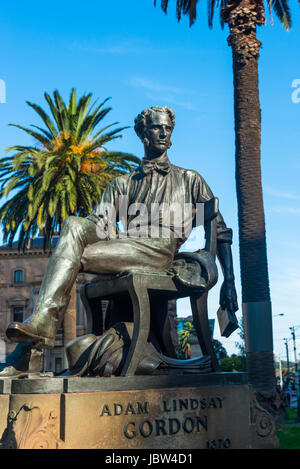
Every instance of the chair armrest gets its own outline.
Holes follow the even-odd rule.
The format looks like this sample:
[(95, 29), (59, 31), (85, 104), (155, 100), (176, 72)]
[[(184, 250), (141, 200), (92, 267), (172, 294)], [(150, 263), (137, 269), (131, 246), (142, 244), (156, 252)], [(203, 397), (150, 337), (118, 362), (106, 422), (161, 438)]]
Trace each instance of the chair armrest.
[(219, 202), (218, 198), (213, 198), (208, 201), (204, 203), (204, 223), (206, 223), (216, 217), (218, 213)]

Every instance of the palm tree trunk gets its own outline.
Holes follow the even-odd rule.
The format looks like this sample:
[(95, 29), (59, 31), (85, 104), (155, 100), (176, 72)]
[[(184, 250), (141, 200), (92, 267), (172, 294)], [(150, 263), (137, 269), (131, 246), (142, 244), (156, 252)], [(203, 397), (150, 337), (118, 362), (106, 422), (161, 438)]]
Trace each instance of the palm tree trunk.
[(257, 3), (250, 0), (242, 0), (237, 8), (230, 1), (227, 8), (223, 10), (223, 20), (229, 24), (230, 32), (228, 42), (232, 49), (234, 82), (234, 100), (236, 159), (236, 185), (238, 205), (239, 237), (240, 260), (244, 325), (247, 369), (250, 382), (256, 390), (262, 393), (274, 393), (276, 384), (273, 355), (272, 319), (268, 271), (264, 212), (262, 191), (260, 157), (261, 139), (261, 112), (259, 99), (258, 76), (258, 64), (259, 52), (261, 44), (256, 37), (256, 25), (264, 23), (263, 4), (257, 12)]

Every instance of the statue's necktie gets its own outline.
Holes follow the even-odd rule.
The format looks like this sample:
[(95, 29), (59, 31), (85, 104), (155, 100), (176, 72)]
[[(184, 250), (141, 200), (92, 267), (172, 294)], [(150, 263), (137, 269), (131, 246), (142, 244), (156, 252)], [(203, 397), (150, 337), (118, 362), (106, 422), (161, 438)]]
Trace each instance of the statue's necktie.
[(159, 160), (159, 159), (155, 160), (151, 160), (143, 159), (141, 164), (141, 168), (143, 172), (145, 175), (149, 174), (154, 171), (155, 171), (159, 172), (163, 174), (167, 174), (170, 170), (171, 169), (170, 165), (169, 160), (164, 158), (163, 160)]

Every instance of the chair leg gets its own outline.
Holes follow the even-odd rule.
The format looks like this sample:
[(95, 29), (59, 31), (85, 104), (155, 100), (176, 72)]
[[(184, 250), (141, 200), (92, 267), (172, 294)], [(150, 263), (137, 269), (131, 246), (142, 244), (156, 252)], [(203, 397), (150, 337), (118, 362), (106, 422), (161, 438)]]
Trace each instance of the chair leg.
[(81, 287), (80, 292), (80, 297), (84, 307), (86, 314), (86, 322), (87, 320), (86, 332), (87, 334), (92, 333), (93, 327), (93, 315), (90, 306), (89, 301), (86, 294), (86, 289), (87, 285), (85, 285)]
[(80, 297), (85, 309), (86, 315), (87, 324), (86, 331), (87, 334), (92, 333), (100, 336), (103, 332), (103, 322), (102, 303), (100, 298), (92, 299), (88, 299), (86, 293), (86, 284), (80, 289)]
[(133, 319), (134, 323), (133, 332), (131, 343), (121, 374), (121, 376), (133, 376), (135, 373), (142, 356), (143, 356), (149, 335), (150, 327), (150, 304), (148, 290), (146, 285), (140, 277), (133, 277), (132, 285), (129, 289), (129, 293), (132, 301), (133, 309)]
[(199, 296), (191, 296), (190, 299), (194, 325), (203, 355), (208, 355), (211, 357), (211, 361), (212, 367), (214, 371), (219, 371), (219, 366), (218, 362), (213, 346), (211, 333), (209, 325), (207, 304), (207, 300), (208, 294), (204, 293)]

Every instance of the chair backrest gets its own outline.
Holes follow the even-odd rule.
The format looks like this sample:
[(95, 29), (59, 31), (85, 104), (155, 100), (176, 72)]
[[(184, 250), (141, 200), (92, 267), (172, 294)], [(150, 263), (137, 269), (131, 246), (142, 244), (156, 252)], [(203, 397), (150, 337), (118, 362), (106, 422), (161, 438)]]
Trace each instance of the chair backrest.
[[(191, 303), (193, 315), (193, 320), (199, 342), (203, 355), (210, 355), (212, 367), (214, 371), (219, 371), (219, 366), (217, 357), (213, 345), (208, 316), (208, 306), (207, 302), (208, 294), (208, 290), (199, 297), (191, 297)], [(204, 203), (204, 226), (206, 243), (205, 244), (205, 250), (209, 251), (213, 259), (213, 263), (215, 266), (215, 261), (217, 250), (217, 228), (218, 202), (218, 198), (213, 198)]]
[(216, 227), (219, 203), (218, 198), (213, 198), (208, 201), (204, 203), (204, 219), (205, 241), (206, 239), (205, 246), (205, 250), (209, 251), (215, 260), (217, 249), (217, 232)]

